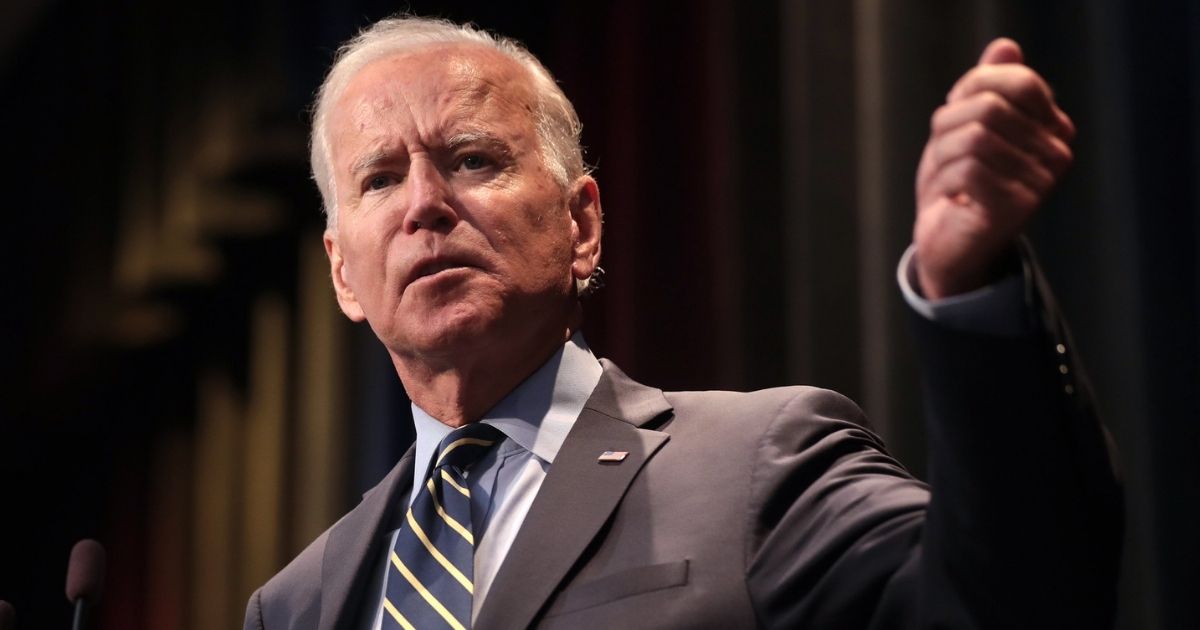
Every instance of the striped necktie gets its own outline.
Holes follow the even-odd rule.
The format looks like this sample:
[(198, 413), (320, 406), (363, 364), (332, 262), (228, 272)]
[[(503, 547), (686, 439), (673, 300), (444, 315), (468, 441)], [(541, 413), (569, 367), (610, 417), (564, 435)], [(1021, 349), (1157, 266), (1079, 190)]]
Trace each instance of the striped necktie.
[(412, 502), (391, 553), (384, 603), (383, 628), (445, 628), (464, 629), (470, 627), (473, 595), (474, 540), (472, 528), (470, 495), (463, 472), (504, 436), (498, 429), (484, 423), (475, 423), (454, 430), (440, 443), (424, 485)]

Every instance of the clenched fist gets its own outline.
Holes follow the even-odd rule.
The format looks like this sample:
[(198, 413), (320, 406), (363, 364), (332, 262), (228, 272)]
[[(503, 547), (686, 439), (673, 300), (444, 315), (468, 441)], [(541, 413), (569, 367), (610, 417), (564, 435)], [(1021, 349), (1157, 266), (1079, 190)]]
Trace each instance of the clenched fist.
[(1057, 105), (1047, 82), (1025, 64), (1022, 52), (1014, 41), (1002, 38), (989, 43), (976, 66), (959, 79), (931, 120), (931, 136), (922, 155), (916, 179), (917, 218), (914, 227), (917, 275), (922, 292), (931, 300), (971, 291), (993, 281), (1015, 239), (1071, 163), (1073, 155), (1068, 145), (1076, 133), (1072, 121)]

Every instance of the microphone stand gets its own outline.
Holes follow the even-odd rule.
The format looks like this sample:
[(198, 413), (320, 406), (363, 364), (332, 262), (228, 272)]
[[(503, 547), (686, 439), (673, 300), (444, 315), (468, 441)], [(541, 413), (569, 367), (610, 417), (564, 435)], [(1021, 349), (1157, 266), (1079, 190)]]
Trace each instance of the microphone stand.
[(72, 630), (85, 630), (88, 614), (88, 603), (86, 599), (82, 597), (75, 601), (73, 622), (72, 625)]

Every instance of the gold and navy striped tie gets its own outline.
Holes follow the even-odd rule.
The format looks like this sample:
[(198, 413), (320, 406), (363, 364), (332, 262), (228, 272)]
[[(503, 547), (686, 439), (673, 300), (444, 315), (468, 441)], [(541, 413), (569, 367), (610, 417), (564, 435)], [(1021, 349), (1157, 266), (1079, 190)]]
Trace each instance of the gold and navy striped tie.
[(474, 537), (472, 529), (470, 493), (463, 472), (504, 436), (498, 429), (480, 422), (455, 429), (441, 442), (424, 485), (412, 502), (391, 553), (384, 603), (383, 629), (400, 628), (410, 629), (447, 628), (462, 629), (470, 627), (473, 595)]

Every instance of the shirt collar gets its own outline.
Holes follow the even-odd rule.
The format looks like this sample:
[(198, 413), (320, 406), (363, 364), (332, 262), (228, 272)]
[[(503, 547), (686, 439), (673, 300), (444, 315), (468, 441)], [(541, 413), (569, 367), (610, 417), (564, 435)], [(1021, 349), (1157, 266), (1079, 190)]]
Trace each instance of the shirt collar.
[[(547, 463), (552, 463), (601, 376), (603, 369), (588, 347), (581, 334), (577, 331), (549, 360), (498, 403), (480, 420), (499, 428), (511, 440)], [(431, 416), (414, 403), (412, 409), (416, 434), (415, 485), (420, 483), (440, 442), (452, 429)]]

